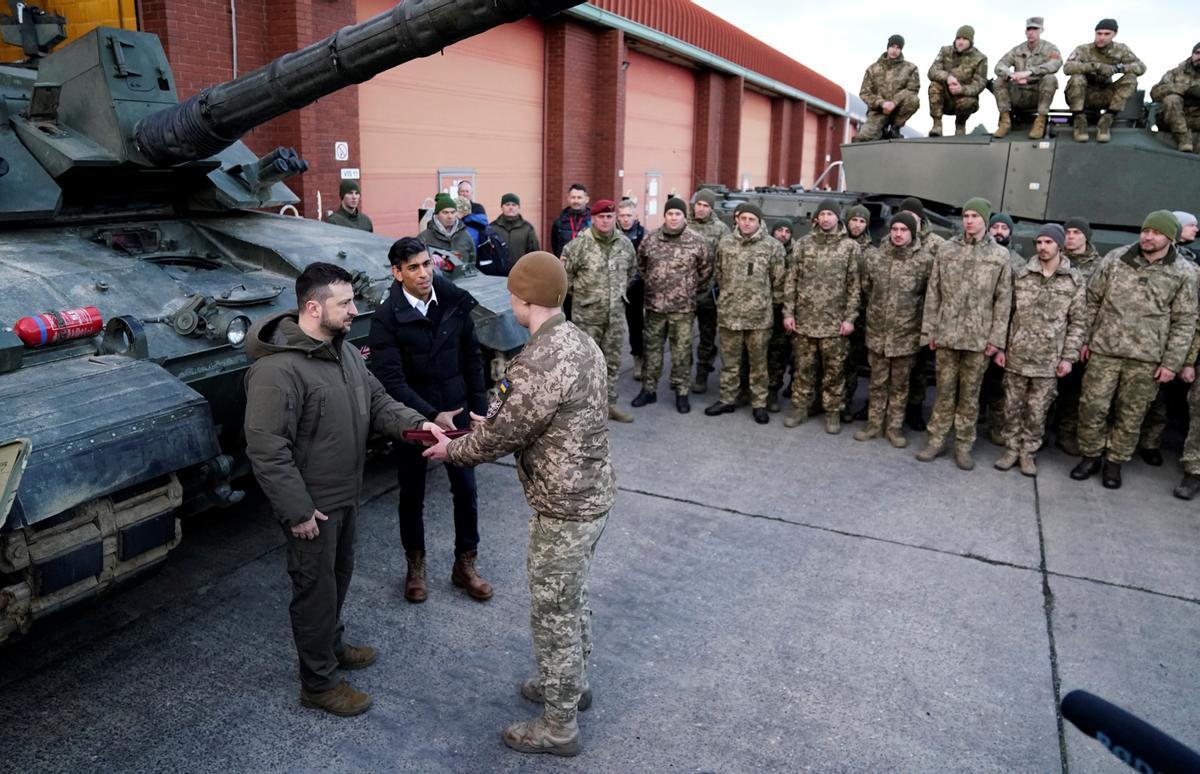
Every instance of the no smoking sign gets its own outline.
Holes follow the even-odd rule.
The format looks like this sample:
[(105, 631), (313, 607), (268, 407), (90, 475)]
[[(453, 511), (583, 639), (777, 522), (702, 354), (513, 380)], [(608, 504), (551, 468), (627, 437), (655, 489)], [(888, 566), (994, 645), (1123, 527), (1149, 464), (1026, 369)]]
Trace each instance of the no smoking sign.
[(345, 141), (335, 142), (335, 161), (345, 161), (349, 160), (349, 143)]

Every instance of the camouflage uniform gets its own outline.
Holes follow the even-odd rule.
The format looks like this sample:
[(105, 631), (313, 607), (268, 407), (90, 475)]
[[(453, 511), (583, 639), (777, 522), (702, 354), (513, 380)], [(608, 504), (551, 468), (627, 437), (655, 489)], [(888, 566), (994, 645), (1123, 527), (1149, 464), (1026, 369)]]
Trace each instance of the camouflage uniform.
[(588, 687), (587, 662), (591, 649), (591, 614), (588, 604), (587, 579), (591, 560), (614, 500), (616, 488), (608, 444), (605, 358), (594, 342), (560, 314), (543, 323), (508, 366), (500, 396), (489, 409), (487, 421), (467, 436), (450, 441), (447, 452), (451, 464), (471, 467), (515, 452), (518, 475), (533, 513), (530, 520), (528, 565), (532, 635), (547, 717), (560, 723), (573, 723), (580, 695)]
[(646, 235), (638, 250), (638, 271), (644, 281), (645, 333), (643, 388), (649, 391), (655, 390), (663, 369), (663, 346), (669, 337), (671, 356), (671, 387), (677, 394), (684, 395), (689, 391), (692, 361), (692, 335), (698, 289), (710, 286), (713, 270), (711, 253), (708, 243), (701, 234), (685, 226), (679, 232), (672, 234), (664, 226)]
[(1168, 128), (1174, 136), (1177, 144), (1193, 144), (1192, 132), (1200, 132), (1200, 67), (1193, 65), (1190, 57), (1163, 75), (1161, 80), (1152, 89), (1150, 93), (1151, 99), (1161, 104), (1159, 125)]
[[(1057, 46), (1044, 40), (1039, 40), (1031, 51), (1027, 42), (1015, 46), (997, 62), (995, 69), (996, 78), (992, 88), (998, 109), (1001, 113), (1008, 112), (1014, 107), (1020, 110), (1035, 110), (1039, 113), (1048, 113), (1051, 104), (1058, 87), (1058, 81), (1054, 74), (1062, 67), (1062, 58)], [(1031, 71), (1027, 86), (1009, 81), (1010, 72)]]
[[(1077, 441), (1079, 400), (1086, 363), (1079, 362), (1074, 365), (1071, 373), (1058, 380), (1056, 405), (1057, 423), (1057, 432), (1060, 442), (1065, 441), (1072, 443)], [(1070, 260), (1072, 267), (1080, 273), (1084, 280), (1085, 285), (1089, 283), (1099, 264), (1101, 256), (1091, 242), (1087, 242), (1083, 253), (1073, 254), (1064, 250), (1062, 254)]]
[[(987, 57), (973, 45), (960, 54), (952, 44), (941, 48), (927, 75), (930, 81), (928, 92), (931, 115), (937, 123), (947, 111), (962, 120), (979, 110), (979, 94), (986, 88), (987, 76)], [(961, 93), (957, 96), (950, 93), (946, 81), (952, 75), (957, 78), (962, 88)]]
[(845, 387), (844, 370), (849, 341), (839, 330), (842, 321), (854, 322), (857, 318), (860, 298), (859, 257), (862, 250), (839, 230), (828, 233), (817, 230), (807, 235), (796, 243), (791, 264), (787, 269), (783, 297), (783, 318), (795, 318), (796, 331), (792, 342), (794, 353), (794, 370), (792, 384), (792, 401), (795, 408), (807, 411), (816, 387), (816, 372), (819, 360), (823, 369), (822, 404), (827, 413), (839, 412), (842, 408)]
[[(908, 396), (908, 406), (915, 411), (920, 411), (926, 399), (929, 381), (928, 374), (931, 362), (934, 358), (933, 354), (928, 348), (922, 347), (916, 354), (911, 371)], [(932, 231), (928, 218), (923, 218), (920, 227), (919, 241), (922, 247), (932, 255), (936, 247), (946, 241), (944, 237)]]
[(609, 404), (615, 404), (622, 346), (626, 331), (623, 301), (626, 288), (636, 271), (636, 256), (632, 243), (615, 229), (608, 237), (600, 237), (591, 226), (565, 245), (562, 255), (573, 300), (572, 321), (598, 343), (604, 353), (607, 366)]
[(753, 408), (766, 408), (768, 386), (767, 349), (772, 323), (773, 304), (782, 300), (786, 269), (783, 246), (767, 233), (765, 226), (761, 226), (756, 233), (747, 237), (736, 231), (720, 240), (716, 255), (715, 278), (721, 290), (717, 306), (722, 362), (720, 385), (720, 402), (735, 404), (739, 386), (742, 352), (747, 351), (749, 359), (751, 402)]
[[(1065, 91), (1066, 100), (1071, 111), (1077, 113), (1082, 111), (1106, 109), (1115, 113), (1122, 110), (1126, 102), (1136, 89), (1137, 77), (1145, 73), (1146, 65), (1124, 44), (1113, 41), (1102, 49), (1091, 43), (1078, 46), (1067, 59), (1062, 72), (1070, 76)], [(1116, 72), (1113, 66), (1118, 64), (1124, 65), (1124, 71), (1120, 79), (1113, 83), (1112, 77)]]
[[(774, 403), (774, 395), (782, 389), (785, 376), (792, 359), (792, 346), (791, 337), (783, 327), (783, 315), (782, 304), (775, 304), (773, 308), (773, 321), (771, 334), (768, 346), (768, 388), (769, 396)], [(785, 257), (785, 268), (790, 268), (796, 244), (794, 240), (784, 245)]]
[[(852, 407), (858, 384), (859, 375), (865, 370), (869, 370), (868, 352), (865, 340), (865, 323), (855, 325), (855, 329), (848, 338), (848, 349), (844, 367), (845, 381), (844, 406), (847, 410)], [(858, 269), (860, 284), (864, 275), (867, 251), (874, 248), (870, 235), (869, 224), (858, 237), (851, 237), (847, 229), (846, 237), (859, 246)], [(857, 319), (865, 320), (866, 297), (861, 295)]]
[[(1200, 389), (1197, 389), (1196, 382), (1192, 383), (1188, 393), (1189, 426), (1181, 457), (1181, 462), (1185, 473), (1191, 475), (1200, 475)], [(1200, 357), (1200, 326), (1198, 326), (1187, 355), (1184, 366), (1196, 366), (1197, 361)]]
[(922, 328), (922, 340), (935, 343), (937, 389), (933, 411), (928, 424), (929, 446), (943, 446), (953, 425), (959, 447), (971, 448), (975, 442), (981, 383), (989, 359), (984, 354), (987, 344), (1004, 349), (1012, 302), (1012, 273), (1007, 251), (986, 234), (977, 242), (970, 242), (964, 233), (937, 245), (926, 294)]
[[(698, 337), (696, 352), (696, 372), (706, 374), (714, 369), (713, 363), (717, 352), (716, 338), (717, 330), (717, 308), (712, 281), (705, 287), (698, 288), (696, 312)], [(693, 216), (689, 217), (688, 226), (705, 237), (715, 258), (716, 248), (721, 239), (730, 234), (730, 228), (713, 212), (704, 220), (699, 220)]]
[(1088, 286), (1087, 300), (1090, 325), (1089, 344), (1091, 354), (1079, 404), (1079, 445), (1084, 457), (1099, 457), (1105, 450), (1105, 428), (1115, 400), (1115, 421), (1107, 442), (1107, 459), (1118, 464), (1128, 460), (1135, 450), (1142, 421), (1159, 388), (1153, 374), (1160, 365), (1176, 373), (1183, 367), (1195, 331), (1197, 308), (1195, 268), (1178, 257), (1173, 246), (1163, 258), (1151, 264), (1142, 255), (1137, 244), (1109, 251)]
[(865, 330), (870, 367), (869, 426), (897, 432), (901, 430), (910, 384), (910, 375), (920, 343), (924, 298), (933, 260), (930, 251), (915, 238), (908, 246), (897, 247), (886, 241), (880, 247), (867, 250), (862, 284), (863, 296), (866, 301)]
[(1035, 257), (1013, 277), (1013, 305), (1004, 373), (1004, 438), (1007, 448), (1019, 454), (1033, 455), (1040, 448), (1044, 434), (1046, 413), (1056, 394), (1056, 368), (1061, 361), (1075, 363), (1083, 343), (1087, 324), (1086, 283), (1082, 275), (1064, 257), (1054, 273), (1047, 277), (1042, 273), (1040, 260)]
[[(868, 110), (867, 119), (853, 139), (854, 142), (877, 140), (882, 136), (883, 129), (889, 122), (896, 127), (904, 126), (907, 121), (919, 108), (920, 81), (917, 66), (905, 60), (902, 54), (893, 60), (888, 58), (886, 52), (866, 69), (858, 96), (866, 103)], [(882, 108), (885, 101), (892, 101), (895, 105), (891, 114), (884, 113)]]

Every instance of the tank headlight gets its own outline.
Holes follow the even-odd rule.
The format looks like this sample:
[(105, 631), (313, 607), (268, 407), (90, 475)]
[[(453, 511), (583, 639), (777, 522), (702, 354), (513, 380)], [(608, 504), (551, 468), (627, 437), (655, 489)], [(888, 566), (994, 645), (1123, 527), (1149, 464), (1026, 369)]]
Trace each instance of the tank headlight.
[(244, 345), (251, 324), (249, 318), (243, 315), (239, 315), (232, 318), (227, 327), (225, 333), (225, 337), (228, 343), (234, 347), (240, 347)]

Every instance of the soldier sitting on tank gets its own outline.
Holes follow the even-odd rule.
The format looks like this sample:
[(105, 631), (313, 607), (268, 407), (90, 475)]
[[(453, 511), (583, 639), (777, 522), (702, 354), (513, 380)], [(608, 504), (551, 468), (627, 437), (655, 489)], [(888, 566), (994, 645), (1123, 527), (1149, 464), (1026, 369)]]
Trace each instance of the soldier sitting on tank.
[(440, 193), (435, 197), (434, 216), (430, 221), (428, 226), (418, 237), (430, 247), (444, 251), (457, 253), (464, 262), (475, 263), (475, 245), (470, 233), (459, 216), (459, 209), (455, 199), (444, 193)]
[(1192, 50), (1191, 56), (1166, 73), (1150, 92), (1151, 99), (1160, 103), (1160, 128), (1166, 128), (1171, 132), (1178, 150), (1185, 152), (1196, 152), (1195, 133), (1200, 132), (1200, 43), (1196, 43)]
[(1026, 20), (1026, 42), (1013, 48), (999, 60), (995, 68), (996, 78), (992, 88), (1000, 115), (998, 127), (993, 136), (997, 138), (1005, 138), (1011, 129), (1011, 112), (1014, 107), (1020, 110), (1036, 109), (1037, 116), (1028, 136), (1032, 139), (1040, 139), (1044, 136), (1050, 106), (1059, 84), (1054, 74), (1062, 67), (1061, 55), (1056, 45), (1040, 39), (1044, 25), (1042, 17), (1032, 17)]
[(366, 231), (373, 232), (373, 225), (369, 217), (361, 212), (361, 189), (358, 181), (352, 180), (342, 180), (339, 189), (341, 203), (338, 210), (329, 212), (326, 216), (325, 222)]
[(900, 130), (919, 107), (920, 80), (916, 65), (905, 60), (902, 53), (905, 41), (901, 35), (895, 33), (889, 37), (886, 50), (879, 58), (866, 69), (859, 94), (868, 107), (867, 119), (852, 142), (876, 141), (882, 137), (900, 138)]
[[(1062, 71), (1070, 76), (1065, 90), (1067, 103), (1073, 114), (1073, 137), (1078, 142), (1088, 142), (1088, 119), (1084, 111), (1106, 110), (1097, 122), (1097, 142), (1108, 142), (1111, 138), (1110, 130), (1116, 114), (1120, 112), (1137, 87), (1137, 77), (1145, 73), (1147, 67), (1128, 47), (1113, 40), (1118, 30), (1117, 21), (1106, 17), (1096, 24), (1094, 43), (1077, 46), (1067, 60)], [(1112, 77), (1119, 74), (1120, 78), (1114, 82)]]
[(974, 47), (975, 30), (971, 25), (963, 25), (958, 30), (952, 45), (942, 47), (928, 73), (930, 84), (928, 88), (931, 116), (934, 121), (928, 136), (942, 137), (942, 117), (947, 110), (955, 115), (955, 135), (966, 134), (966, 122), (968, 117), (979, 109), (978, 95), (985, 89), (987, 78), (987, 56)]

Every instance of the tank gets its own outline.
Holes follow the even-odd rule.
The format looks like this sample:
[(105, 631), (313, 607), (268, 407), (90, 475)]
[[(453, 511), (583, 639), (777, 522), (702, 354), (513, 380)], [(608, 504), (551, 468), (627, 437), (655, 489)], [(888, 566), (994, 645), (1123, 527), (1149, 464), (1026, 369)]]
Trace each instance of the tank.
[(1051, 111), (1050, 127), (1042, 141), (1026, 137), (1035, 116), (1014, 111), (1012, 132), (1000, 140), (981, 130), (964, 136), (894, 139), (843, 145), (841, 149), (847, 189), (886, 217), (904, 196), (916, 196), (925, 202), (927, 210), (946, 218), (972, 196), (985, 196), (997, 211), (1009, 212), (1017, 223), (1013, 241), (1033, 256), (1033, 240), (1041, 224), (1082, 216), (1093, 225), (1093, 243), (1101, 252), (1134, 242), (1146, 214), (1157, 209), (1187, 209), (1200, 199), (1200, 155), (1176, 151), (1169, 132), (1155, 130), (1158, 104), (1146, 103), (1143, 90), (1133, 94), (1113, 124), (1111, 141), (1102, 144), (1095, 141), (1096, 114), (1088, 117), (1093, 130), (1088, 144), (1073, 141), (1068, 111)]
[[(0, 462), (0, 642), (27, 630), (35, 619), (100, 593), (160, 563), (181, 538), (180, 517), (241, 500), (237, 478), (248, 471), (241, 432), (244, 407), (245, 335), (256, 319), (295, 307), (294, 280), (311, 261), (334, 262), (351, 272), (359, 310), (349, 338), (361, 345), (391, 280), (386, 255), (392, 239), (348, 228), (265, 212), (299, 201), (284, 181), (308, 168), (292, 149), (278, 148), (258, 158), (240, 139), (248, 130), (325, 95), (499, 25), (533, 15), (547, 18), (580, 0), (406, 0), (391, 9), (233, 80), (208, 87), (180, 104), (170, 66), (156, 35), (101, 27), (51, 53), (63, 36), (63, 18), (21, 5), (0, 26), (6, 41), (23, 47), (28, 63), (0, 66)], [(513, 320), (503, 279), (484, 276), (466, 264), (451, 274), (481, 302), (474, 316), (482, 346), (499, 358), (520, 348), (527, 334)]]

